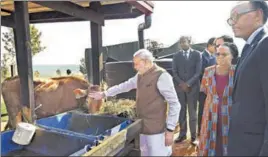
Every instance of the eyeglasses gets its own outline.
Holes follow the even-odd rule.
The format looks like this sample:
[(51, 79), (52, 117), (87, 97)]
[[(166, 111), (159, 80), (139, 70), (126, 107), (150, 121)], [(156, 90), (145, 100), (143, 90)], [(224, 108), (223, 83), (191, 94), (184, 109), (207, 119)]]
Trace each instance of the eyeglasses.
[(230, 17), (227, 21), (227, 23), (231, 26), (235, 25), (241, 16), (243, 15), (257, 10), (258, 9), (251, 9), (249, 8), (245, 10), (240, 12), (236, 12), (231, 16), (233, 17)]
[(228, 53), (222, 53), (216, 52), (215, 55), (217, 57), (221, 56), (225, 57), (229, 55)]

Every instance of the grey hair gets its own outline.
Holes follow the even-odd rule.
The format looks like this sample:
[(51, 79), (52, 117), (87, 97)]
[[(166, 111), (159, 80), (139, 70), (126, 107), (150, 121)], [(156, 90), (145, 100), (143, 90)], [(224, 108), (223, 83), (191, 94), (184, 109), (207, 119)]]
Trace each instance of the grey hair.
[(138, 57), (144, 60), (147, 60), (153, 62), (155, 58), (154, 59), (153, 55), (149, 50), (145, 49), (142, 49), (138, 50), (138, 51), (134, 53), (133, 57)]

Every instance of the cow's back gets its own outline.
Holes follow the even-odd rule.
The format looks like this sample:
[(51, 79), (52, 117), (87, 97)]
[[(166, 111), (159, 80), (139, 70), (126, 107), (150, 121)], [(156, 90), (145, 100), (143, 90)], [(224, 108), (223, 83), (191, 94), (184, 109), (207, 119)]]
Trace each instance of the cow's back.
[[(67, 111), (78, 107), (73, 91), (78, 88), (83, 89), (87, 89), (89, 85), (86, 80), (71, 76), (54, 78), (43, 80), (34, 80), (35, 106), (42, 104), (40, 108), (36, 110), (37, 119), (46, 117)], [(16, 125), (16, 117), (21, 109), (21, 107), (20, 80), (18, 76), (13, 77), (5, 79), (2, 84), (2, 93), (4, 102), (5, 102), (9, 118), (9, 124), (13, 129)], [(28, 105), (29, 108), (29, 104)]]
[(87, 89), (89, 85), (85, 80), (76, 77), (70, 76), (67, 77), (51, 78), (51, 81), (47, 82), (46, 84), (42, 84), (36, 87), (35, 92), (35, 97), (36, 105), (42, 104), (42, 107), (35, 111), (38, 118), (41, 118), (49, 116), (68, 111), (73, 109), (78, 108), (78, 105), (74, 94), (73, 91), (78, 88), (83, 89)]

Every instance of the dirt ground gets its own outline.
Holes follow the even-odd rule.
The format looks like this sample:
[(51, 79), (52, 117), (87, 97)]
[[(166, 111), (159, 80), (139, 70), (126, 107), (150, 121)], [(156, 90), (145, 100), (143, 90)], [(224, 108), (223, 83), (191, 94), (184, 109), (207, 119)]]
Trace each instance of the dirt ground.
[[(186, 140), (181, 143), (174, 143), (173, 146), (173, 151), (172, 156), (197, 156), (196, 147), (191, 144), (190, 139), (188, 139)], [(178, 129), (177, 127), (176, 132), (174, 140), (179, 136), (179, 127)], [(188, 138), (190, 138), (189, 132), (187, 135)]]

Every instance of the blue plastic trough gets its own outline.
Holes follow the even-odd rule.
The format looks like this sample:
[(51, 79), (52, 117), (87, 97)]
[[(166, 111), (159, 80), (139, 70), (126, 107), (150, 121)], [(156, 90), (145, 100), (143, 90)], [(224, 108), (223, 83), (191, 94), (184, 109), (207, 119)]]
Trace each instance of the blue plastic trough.
[(67, 112), (65, 113), (60, 114), (53, 116), (37, 120), (37, 125), (43, 128), (46, 128), (68, 133), (72, 132), (78, 136), (84, 136), (88, 138), (91, 138), (95, 140), (103, 140), (103, 137), (113, 135), (124, 129), (132, 123), (132, 121), (128, 119), (114, 116), (94, 115), (80, 113), (74, 112)]
[(96, 141), (95, 141), (90, 138), (83, 137), (79, 137), (71, 133), (66, 133), (50, 130), (37, 128), (36, 132), (30, 144), (26, 146), (22, 146), (17, 144), (12, 141), (12, 137), (14, 133), (14, 130), (3, 132), (1, 134), (1, 156), (68, 156), (80, 150), (86, 146), (89, 148), (96, 145)]
[(12, 141), (12, 137), (14, 133), (14, 130), (1, 133), (1, 155), (4, 156), (67, 156), (73, 155), (76, 156), (80, 156), (89, 151), (94, 146), (98, 145), (100, 140), (104, 140), (104, 137), (110, 136), (115, 134), (128, 127), (133, 121), (125, 118), (121, 118), (114, 116), (93, 115), (74, 112), (68, 112), (37, 120), (36, 124), (39, 128), (37, 129), (32, 141), (29, 145), (25, 146), (21, 146), (16, 144)]

